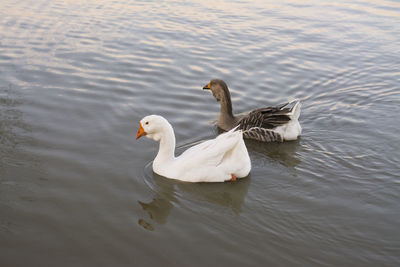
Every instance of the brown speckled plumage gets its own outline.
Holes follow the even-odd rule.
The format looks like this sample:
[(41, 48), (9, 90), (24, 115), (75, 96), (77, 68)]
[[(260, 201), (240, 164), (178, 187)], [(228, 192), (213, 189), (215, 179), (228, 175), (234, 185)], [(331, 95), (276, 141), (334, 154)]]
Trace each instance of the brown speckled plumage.
[(232, 105), (229, 90), (226, 84), (223, 80), (216, 79), (209, 81), (211, 82), (202, 88), (211, 90), (214, 96), (221, 106), (218, 122), (218, 127), (226, 131), (238, 126), (238, 129), (243, 130), (243, 136), (247, 139), (252, 139), (264, 142), (284, 142), (284, 137), (279, 132), (275, 131), (276, 127), (287, 125), (291, 120), (292, 110), (300, 103), (297, 101), (289, 102), (279, 106), (259, 108), (244, 115), (234, 116), (232, 110)]

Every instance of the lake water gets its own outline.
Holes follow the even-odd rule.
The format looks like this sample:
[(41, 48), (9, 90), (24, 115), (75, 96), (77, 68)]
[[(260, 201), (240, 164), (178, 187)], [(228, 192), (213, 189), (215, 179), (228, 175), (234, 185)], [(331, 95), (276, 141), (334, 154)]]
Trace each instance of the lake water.
[[(396, 1), (194, 1), (97, 1), (1, 0), (0, 5), (0, 266), (399, 266), (400, 262), (400, 89), (400, 3)], [(299, 98), (303, 104), (301, 119), (303, 134), (298, 141), (268, 144), (246, 141), (253, 167), (249, 178), (233, 183), (211, 184), (191, 184), (172, 181), (153, 174), (151, 165), (159, 146), (147, 138), (135, 140), (139, 120), (147, 114), (160, 114), (167, 118), (175, 129), (179, 153), (197, 142), (214, 137), (219, 133), (215, 124), (220, 106), (208, 91), (201, 89), (212, 78), (223, 78), (231, 89), (234, 112), (238, 113)]]

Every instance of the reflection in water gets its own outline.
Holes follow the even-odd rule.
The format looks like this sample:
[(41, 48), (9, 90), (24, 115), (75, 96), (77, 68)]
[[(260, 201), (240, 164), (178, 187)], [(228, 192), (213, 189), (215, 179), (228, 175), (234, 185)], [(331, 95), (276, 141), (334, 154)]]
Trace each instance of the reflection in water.
[(274, 142), (270, 143), (264, 143), (252, 140), (246, 140), (245, 142), (248, 150), (250, 154), (255, 154), (253, 153), (259, 154), (263, 157), (267, 157), (277, 161), (286, 166), (292, 168), (301, 163), (301, 159), (296, 156), (296, 152), (300, 146), (300, 139), (293, 141), (289, 141), (281, 143)]
[(153, 178), (156, 185), (155, 187), (157, 191), (156, 195), (150, 203), (146, 203), (139, 201), (139, 203), (142, 207), (148, 214), (151, 219), (160, 224), (165, 224), (168, 216), (174, 205), (170, 202), (178, 202), (174, 194), (175, 181), (164, 178), (163, 177), (153, 173)]
[[(229, 182), (221, 183), (187, 183), (169, 179), (161, 176), (153, 172), (154, 189), (156, 190), (156, 194), (151, 202), (147, 203), (140, 201), (138, 201), (141, 206), (148, 214), (150, 219), (159, 224), (165, 224), (170, 213), (175, 203), (179, 203), (177, 191), (179, 191), (179, 195), (185, 196), (221, 206), (231, 208), (234, 213), (239, 214), (246, 195), (247, 195), (250, 182), (250, 176), (240, 179), (233, 183)], [(151, 231), (155, 229), (151, 224), (143, 219), (139, 219), (138, 223), (146, 229)]]
[[(301, 163), (301, 160), (295, 155), (297, 150), (300, 146), (300, 138), (293, 141), (287, 141), (282, 143), (274, 142), (267, 143), (261, 142), (255, 140), (251, 140), (245, 139), (246, 146), (250, 155), (254, 154), (258, 154), (262, 157), (267, 157), (277, 161), (286, 166), (292, 168)], [(218, 135), (225, 131), (217, 127)]]

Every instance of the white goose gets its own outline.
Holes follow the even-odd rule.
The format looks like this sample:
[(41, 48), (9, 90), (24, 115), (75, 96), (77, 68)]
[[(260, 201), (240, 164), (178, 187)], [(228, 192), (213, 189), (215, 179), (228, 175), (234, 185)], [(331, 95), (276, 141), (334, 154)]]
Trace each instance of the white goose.
[(173, 129), (169, 122), (161, 116), (155, 115), (150, 115), (145, 117), (140, 121), (136, 139), (145, 136), (156, 141), (160, 142), (158, 153), (153, 162), (153, 171), (158, 174), (167, 178), (190, 182), (213, 182), (236, 181), (236, 178), (242, 178), (247, 176), (251, 169), (251, 163), (242, 135), (242, 131), (233, 129), (220, 135), (214, 139), (209, 140), (192, 147), (185, 151), (179, 156), (175, 158), (175, 137)]

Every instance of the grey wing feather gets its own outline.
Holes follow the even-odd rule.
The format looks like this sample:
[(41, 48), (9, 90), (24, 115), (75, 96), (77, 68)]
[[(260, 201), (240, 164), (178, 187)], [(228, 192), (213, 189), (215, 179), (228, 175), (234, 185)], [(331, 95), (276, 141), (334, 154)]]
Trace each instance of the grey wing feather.
[(274, 107), (267, 107), (254, 110), (249, 113), (241, 118), (236, 124), (239, 125), (239, 129), (247, 130), (253, 127), (259, 127), (267, 129), (272, 129), (279, 126), (286, 124), (287, 122), (291, 120), (288, 114), (292, 111), (293, 107), (287, 107), (294, 102), (290, 102)]
[(243, 130), (243, 137), (247, 139), (251, 139), (260, 141), (265, 142), (283, 142), (283, 137), (278, 133), (272, 130), (279, 126), (283, 125), (287, 123), (291, 120), (290, 116), (289, 116), (293, 109), (296, 105), (298, 101), (293, 101), (274, 107), (266, 107), (254, 110), (247, 114), (242, 117), (237, 123), (239, 129)]
[(257, 127), (253, 127), (249, 129), (244, 131), (243, 132), (243, 137), (247, 139), (251, 139), (264, 142), (275, 142), (275, 141), (279, 142), (283, 142), (283, 138), (279, 133), (263, 128)]

